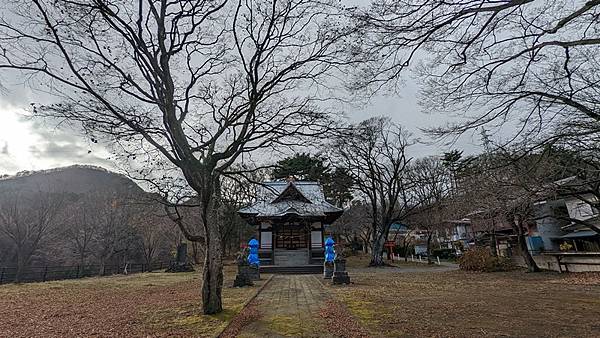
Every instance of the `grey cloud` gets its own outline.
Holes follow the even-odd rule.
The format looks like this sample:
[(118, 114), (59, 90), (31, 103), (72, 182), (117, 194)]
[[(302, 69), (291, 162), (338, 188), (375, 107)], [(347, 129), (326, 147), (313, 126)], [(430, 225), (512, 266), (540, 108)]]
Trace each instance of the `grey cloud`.
[(40, 77), (36, 76), (35, 77), (25, 76), (23, 72), (12, 70), (4, 70), (1, 75), (0, 82), (1, 86), (0, 91), (0, 103), (16, 107), (26, 107), (32, 102), (46, 103), (56, 101), (56, 98), (52, 95), (44, 91), (35, 89), (36, 88), (36, 84), (42, 80)]
[(58, 165), (66, 165), (74, 163), (82, 163), (99, 165), (110, 168), (113, 167), (113, 162), (99, 156), (86, 145), (79, 142), (73, 137), (69, 140), (68, 136), (59, 134), (60, 136), (52, 139), (48, 139), (44, 142), (30, 147), (29, 151), (35, 160), (51, 160)]

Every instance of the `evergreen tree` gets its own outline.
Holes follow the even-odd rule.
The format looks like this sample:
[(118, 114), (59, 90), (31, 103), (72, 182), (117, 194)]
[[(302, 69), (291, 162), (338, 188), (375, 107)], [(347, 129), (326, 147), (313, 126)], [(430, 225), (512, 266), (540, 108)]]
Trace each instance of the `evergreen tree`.
[(348, 173), (346, 168), (334, 167), (333, 170), (325, 164), (325, 159), (317, 155), (312, 155), (308, 153), (299, 153), (281, 160), (277, 163), (277, 167), (273, 171), (271, 176), (275, 179), (284, 179), (292, 176), (295, 180), (315, 181), (321, 183), (323, 186), (324, 193), (327, 200), (336, 205), (342, 206), (353, 199), (351, 191), (352, 185), (352, 180)]

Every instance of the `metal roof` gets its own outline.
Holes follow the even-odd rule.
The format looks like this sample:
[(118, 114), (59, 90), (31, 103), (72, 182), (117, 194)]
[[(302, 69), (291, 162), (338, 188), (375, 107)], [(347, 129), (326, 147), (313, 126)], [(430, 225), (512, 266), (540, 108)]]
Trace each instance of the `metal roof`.
[[(323, 217), (329, 214), (337, 213), (341, 214), (343, 210), (327, 202), (324, 195), (322, 187), (318, 182), (306, 181), (276, 181), (274, 182), (266, 182), (258, 189), (255, 203), (238, 211), (242, 216), (269, 217), (279, 217), (287, 215), (297, 215), (303, 217)], [(282, 198), (284, 193), (288, 192), (292, 189), (301, 194), (300, 198)]]
[(574, 238), (593, 237), (598, 236), (600, 235), (596, 232), (591, 230), (583, 230), (585, 231), (580, 231), (574, 232), (561, 236), (557, 237), (560, 238)]

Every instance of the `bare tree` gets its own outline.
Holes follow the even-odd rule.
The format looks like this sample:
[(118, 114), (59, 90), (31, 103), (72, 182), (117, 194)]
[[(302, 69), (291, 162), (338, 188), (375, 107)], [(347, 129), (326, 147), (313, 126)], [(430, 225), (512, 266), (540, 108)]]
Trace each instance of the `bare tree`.
[(372, 226), (371, 209), (366, 202), (355, 200), (351, 204), (344, 212), (332, 225), (332, 232), (349, 243), (359, 239), (362, 244), (363, 253), (368, 253), (369, 249), (372, 244)]
[[(219, 209), (220, 179), (243, 155), (257, 150), (298, 144), (302, 138), (321, 134), (334, 126), (329, 112), (320, 108), (322, 84), (340, 64), (340, 45), (349, 33), (335, 1), (300, 0), (218, 1), (114, 1), (96, 0), (83, 2), (71, 1), (22, 0), (3, 5), (3, 16), (0, 20), (0, 37), (3, 41), (0, 56), (0, 68), (23, 70), (32, 85), (41, 81), (41, 87), (61, 98), (59, 104), (35, 106), (35, 114), (81, 125), (94, 141), (107, 139), (125, 159), (145, 162), (140, 170), (147, 179), (156, 167), (170, 169), (174, 176), (182, 177), (198, 199), (201, 233), (181, 228), (188, 240), (204, 242), (205, 252), (202, 289), (203, 313), (210, 314), (222, 311), (221, 293), (223, 280), (221, 231), (214, 212)], [(156, 185), (161, 185), (160, 177), (154, 177)]]
[(526, 239), (529, 223), (534, 219), (534, 202), (552, 195), (552, 163), (542, 154), (525, 153), (521, 151), (499, 151), (489, 152), (480, 156), (470, 164), (470, 173), (467, 179), (473, 180), (468, 187), (474, 198), (470, 199), (470, 203), (474, 209), (486, 212), (494, 217), (501, 217), (511, 225), (516, 236), (520, 253), (531, 273), (540, 270), (528, 249)]
[(355, 188), (367, 200), (370, 207), (370, 211), (372, 234), (372, 256), (370, 266), (379, 266), (384, 265), (383, 256), (384, 243), (387, 239), (391, 225), (395, 222), (402, 220), (409, 211), (414, 208), (409, 191), (410, 187), (405, 170), (410, 160), (406, 155), (405, 151), (409, 144), (408, 135), (400, 126), (395, 125), (385, 118), (371, 118), (354, 126), (349, 135), (345, 135), (335, 142), (335, 150), (344, 167), (348, 169), (348, 173), (353, 179)]
[(63, 233), (64, 237), (68, 242), (76, 254), (79, 268), (79, 276), (83, 273), (88, 256), (92, 254), (93, 245), (97, 232), (101, 231), (103, 225), (100, 221), (98, 211), (98, 203), (101, 203), (96, 195), (94, 198), (88, 195), (79, 196), (79, 200), (65, 205), (65, 218), (63, 224)]
[(412, 193), (419, 206), (418, 215), (412, 219), (417, 218), (418, 228), (425, 231), (427, 236), (427, 244), (428, 262), (431, 263), (432, 243), (433, 236), (444, 230), (447, 226), (447, 222), (452, 218), (453, 214), (456, 210), (453, 206), (453, 200), (450, 198), (453, 190), (453, 178), (449, 169), (439, 157), (425, 157), (412, 162), (407, 169), (408, 176), (411, 183)]
[(511, 0), (495, 1), (484, 0), (451, 2), (445, 1), (397, 1), (375, 0), (369, 9), (356, 12), (357, 24), (363, 34), (352, 49), (353, 53), (369, 61), (361, 72), (357, 72), (357, 87), (376, 85), (376, 89), (385, 84), (397, 83), (403, 70), (414, 64), (424, 87), (421, 102), (428, 110), (459, 115), (462, 119), (458, 123), (430, 130), (435, 135), (457, 135), (482, 126), (500, 129), (504, 124), (517, 125), (516, 134), (526, 141), (544, 144), (562, 138), (599, 136), (600, 128), (599, 98), (600, 38), (599, 28), (600, 1)]
[(37, 192), (39, 193), (21, 195), (17, 192), (4, 192), (0, 204), (0, 231), (9, 239), (15, 250), (17, 267), (15, 279), (16, 283), (20, 281), (25, 270), (31, 262), (32, 258), (53, 233), (59, 221), (59, 216), (63, 211), (64, 194), (44, 192)]
[[(408, 260), (409, 250), (411, 247), (413, 243), (414, 238), (413, 233), (414, 235), (415, 230), (414, 228), (409, 226), (404, 233), (400, 237), (400, 244), (401, 252), (403, 253), (405, 262), (409, 261)], [(393, 239), (395, 243), (397, 243), (398, 235), (398, 233), (396, 233), (394, 239)]]
[(133, 209), (130, 221), (132, 228), (135, 232), (138, 238), (137, 243), (143, 254), (145, 263), (148, 267), (148, 271), (152, 271), (152, 266), (158, 254), (162, 251), (168, 251), (173, 248), (175, 243), (169, 235), (174, 233), (173, 228), (177, 226), (170, 220), (164, 212), (162, 205), (158, 203), (149, 201), (139, 200), (132, 203), (131, 208)]
[(96, 211), (100, 227), (96, 233), (94, 241), (94, 252), (100, 265), (100, 276), (105, 274), (106, 264), (117, 255), (126, 258), (127, 253), (134, 247), (135, 236), (131, 224), (132, 210), (127, 207), (126, 198), (111, 196), (96, 202)]

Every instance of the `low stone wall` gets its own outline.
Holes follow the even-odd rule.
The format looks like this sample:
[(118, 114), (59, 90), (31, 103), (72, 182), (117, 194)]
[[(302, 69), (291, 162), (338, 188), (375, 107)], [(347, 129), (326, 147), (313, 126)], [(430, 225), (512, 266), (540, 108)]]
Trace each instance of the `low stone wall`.
[[(591, 257), (579, 256), (577, 257), (564, 257), (560, 260), (564, 263), (568, 264), (567, 267), (569, 272), (579, 272), (600, 271), (600, 257)], [(534, 255), (534, 259), (539, 267), (546, 270), (559, 271), (558, 264), (556, 257), (544, 255)], [(513, 256), (512, 259), (516, 265), (524, 267), (526, 266), (521, 256)], [(562, 267), (563, 273), (566, 269), (563, 263)], [(576, 264), (578, 263), (586, 263), (584, 264)], [(590, 264), (597, 264), (595, 265), (588, 265)]]

